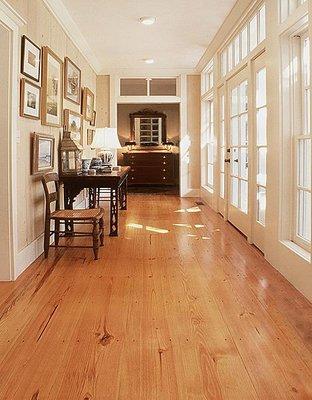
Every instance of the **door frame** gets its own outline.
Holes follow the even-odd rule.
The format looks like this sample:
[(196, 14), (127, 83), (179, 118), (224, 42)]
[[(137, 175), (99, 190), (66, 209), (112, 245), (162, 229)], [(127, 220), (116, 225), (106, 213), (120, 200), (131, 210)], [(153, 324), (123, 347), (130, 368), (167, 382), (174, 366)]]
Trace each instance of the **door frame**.
[(20, 28), (27, 23), (5, 0), (0, 0), (0, 24), (9, 31), (10, 37), (9, 43), (10, 59), (10, 78), (8, 94), (9, 99), (7, 113), (9, 129), (8, 130), (8, 163), (7, 168), (8, 180), (8, 186), (4, 189), (8, 194), (7, 202), (9, 209), (9, 213), (8, 218), (9, 222), (8, 227), (8, 241), (7, 245), (9, 250), (9, 255), (7, 260), (2, 260), (2, 265), (8, 265), (4, 270), (0, 270), (0, 280), (8, 281), (13, 280), (18, 276), (17, 253), (17, 234), (18, 230), (17, 217), (17, 150), (17, 144), (19, 140), (18, 122), (19, 116), (19, 58)]

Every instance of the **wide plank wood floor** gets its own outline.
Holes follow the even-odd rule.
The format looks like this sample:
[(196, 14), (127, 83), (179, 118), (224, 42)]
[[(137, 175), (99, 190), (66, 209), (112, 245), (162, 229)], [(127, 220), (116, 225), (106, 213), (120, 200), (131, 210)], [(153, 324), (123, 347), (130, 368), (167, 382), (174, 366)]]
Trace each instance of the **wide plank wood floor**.
[(168, 195), (131, 194), (129, 198), (129, 210), (121, 213), (119, 238), (105, 237), (105, 247), (101, 249), (99, 261), (94, 261), (90, 249), (52, 250), (48, 260), (38, 259), (15, 283), (0, 283), (0, 399), (11, 400), (118, 400), (195, 400), (200, 399), (261, 400), (312, 399), (312, 305), (266, 262), (258, 251), (247, 243), (243, 236), (206, 206), (197, 207), (194, 199), (182, 199)]

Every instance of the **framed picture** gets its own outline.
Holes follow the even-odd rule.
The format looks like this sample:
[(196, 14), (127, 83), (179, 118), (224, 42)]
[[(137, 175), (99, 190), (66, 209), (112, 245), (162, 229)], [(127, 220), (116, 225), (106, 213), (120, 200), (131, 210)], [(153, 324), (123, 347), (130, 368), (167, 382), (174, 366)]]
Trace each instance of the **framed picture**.
[(87, 145), (89, 145), (89, 147), (92, 143), (94, 136), (95, 131), (92, 129), (87, 129)]
[(57, 127), (62, 127), (63, 107), (63, 61), (48, 47), (43, 47), (43, 57), (42, 80), (42, 93), (41, 116), (42, 124)]
[(86, 121), (92, 121), (94, 108), (94, 95), (92, 91), (89, 88), (85, 87), (83, 91), (82, 109), (82, 113)]
[(80, 105), (81, 101), (81, 70), (67, 57), (65, 57), (64, 76), (64, 97), (69, 100), (75, 103)]
[(21, 92), (20, 99), (20, 115), (27, 118), (34, 119), (40, 119), (40, 111), (41, 97), (40, 99), (41, 92), (41, 88), (35, 84), (23, 78), (21, 81), (20, 88)]
[(54, 137), (47, 135), (42, 134), (34, 133), (33, 138), (33, 146), (32, 169), (32, 174), (42, 174), (53, 170), (54, 166), (54, 161), (55, 141)]
[(41, 48), (24, 35), (22, 37), (22, 43), (21, 50), (22, 48), (21, 61), (21, 73), (26, 76), (38, 82), (40, 81), (41, 57)]
[(96, 125), (96, 111), (93, 111), (92, 121), (90, 121), (90, 126), (91, 126), (95, 127)]
[(83, 116), (80, 114), (76, 112), (75, 112), (68, 109), (64, 110), (64, 129), (72, 133), (72, 137), (76, 140), (80, 142), (82, 145), (83, 133)]

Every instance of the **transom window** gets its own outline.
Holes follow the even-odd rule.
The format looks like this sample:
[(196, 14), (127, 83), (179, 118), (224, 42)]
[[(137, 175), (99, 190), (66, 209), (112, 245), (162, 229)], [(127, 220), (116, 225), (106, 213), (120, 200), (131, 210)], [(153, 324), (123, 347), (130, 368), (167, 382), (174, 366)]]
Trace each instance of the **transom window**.
[(239, 33), (229, 44), (221, 53), (220, 59), (221, 71), (221, 76), (223, 77), (239, 64), (248, 54), (252, 51), (265, 39), (266, 34), (266, 30), (265, 23), (266, 25), (265, 14), (265, 5), (263, 5), (258, 11), (242, 29)]
[(292, 14), (298, 7), (306, 2), (306, 0), (280, 0), (280, 21), (282, 22), (286, 20), (288, 16)]
[(207, 92), (213, 88), (214, 81), (213, 80), (213, 61), (209, 62), (207, 67), (204, 70), (201, 76), (202, 76), (202, 94), (206, 93)]

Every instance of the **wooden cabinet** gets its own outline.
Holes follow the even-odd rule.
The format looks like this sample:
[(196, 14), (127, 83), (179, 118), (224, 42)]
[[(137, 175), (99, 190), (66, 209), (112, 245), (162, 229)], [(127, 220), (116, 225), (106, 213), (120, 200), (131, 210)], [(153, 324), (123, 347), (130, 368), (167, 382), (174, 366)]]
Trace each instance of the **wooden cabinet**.
[(174, 154), (169, 152), (147, 151), (138, 151), (136, 152), (132, 152), (124, 153), (124, 165), (128, 165), (131, 169), (129, 173), (128, 183), (130, 184), (171, 185), (175, 185), (175, 171)]

